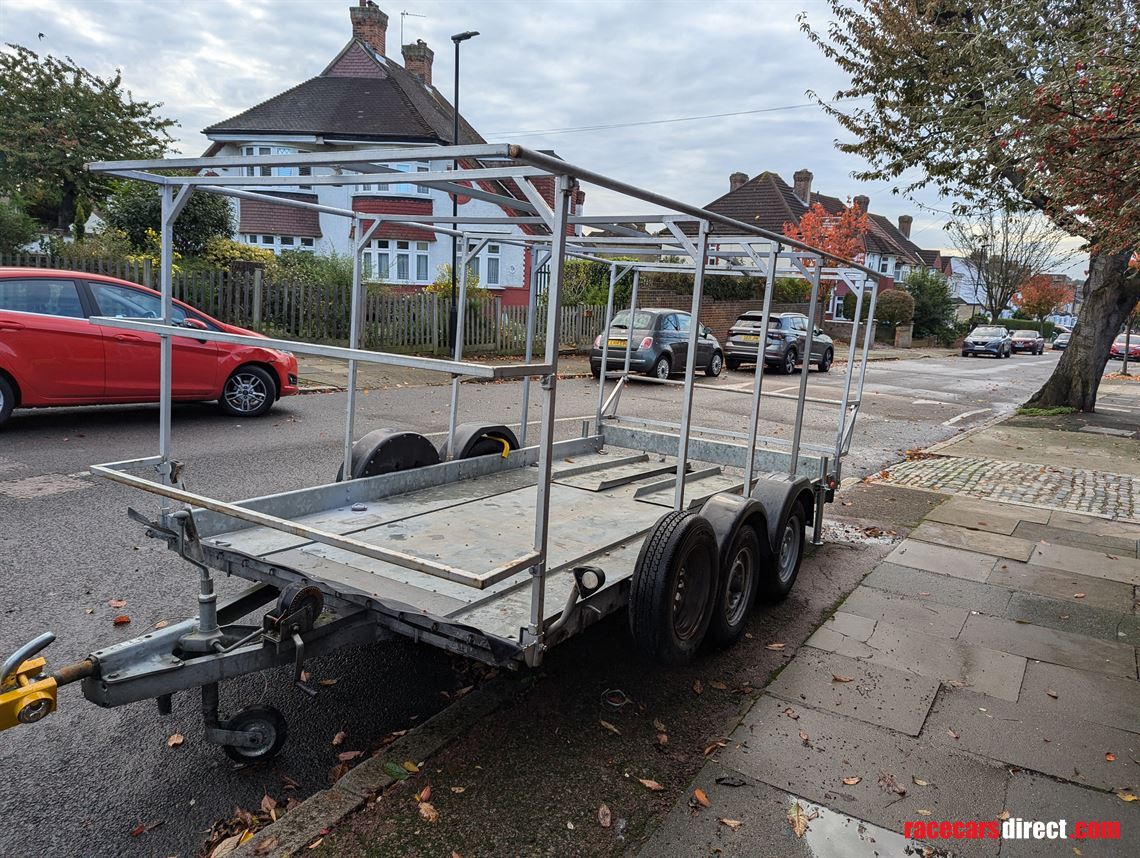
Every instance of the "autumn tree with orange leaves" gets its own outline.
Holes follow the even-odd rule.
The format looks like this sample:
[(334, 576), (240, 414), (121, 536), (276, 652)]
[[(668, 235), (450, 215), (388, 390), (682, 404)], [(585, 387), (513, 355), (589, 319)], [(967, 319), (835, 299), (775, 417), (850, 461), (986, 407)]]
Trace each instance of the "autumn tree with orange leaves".
[[(823, 263), (825, 268), (837, 265), (840, 259), (854, 259), (863, 253), (864, 247), (863, 237), (869, 229), (869, 216), (857, 205), (848, 206), (838, 215), (830, 214), (818, 201), (807, 210), (798, 223), (786, 222), (783, 227), (784, 235), (823, 250), (826, 254)], [(834, 278), (821, 278), (817, 320), (821, 320), (835, 286)]]
[(1067, 285), (1056, 281), (1048, 275), (1038, 275), (1028, 279), (1020, 288), (1018, 293), (1011, 298), (1013, 305), (1034, 319), (1041, 321), (1073, 300), (1075, 291)]

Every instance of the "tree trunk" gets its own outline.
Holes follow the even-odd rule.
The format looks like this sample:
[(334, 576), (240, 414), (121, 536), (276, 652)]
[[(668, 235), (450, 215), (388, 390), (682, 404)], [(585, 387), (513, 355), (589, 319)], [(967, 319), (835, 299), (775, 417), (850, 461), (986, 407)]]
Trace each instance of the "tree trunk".
[(57, 213), (57, 228), (69, 232), (75, 218), (77, 201), (77, 189), (74, 183), (65, 180)]
[(1053, 373), (1039, 391), (1027, 402), (1025, 406), (1044, 408), (1069, 406), (1084, 412), (1094, 412), (1098, 388), (1112, 345), (1124, 319), (1140, 299), (1140, 276), (1129, 276), (1127, 267), (1130, 251), (1111, 254), (1094, 253), (1091, 257), (1088, 288), (1068, 345)]

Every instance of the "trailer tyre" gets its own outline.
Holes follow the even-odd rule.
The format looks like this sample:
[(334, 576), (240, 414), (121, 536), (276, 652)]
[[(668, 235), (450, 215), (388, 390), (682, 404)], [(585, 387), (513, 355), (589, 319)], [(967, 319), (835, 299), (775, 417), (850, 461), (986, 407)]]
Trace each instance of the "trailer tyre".
[(797, 502), (789, 513), (762, 584), (762, 588), (765, 596), (775, 601), (783, 600), (793, 588), (803, 556), (805, 538), (804, 534), (805, 522), (803, 509)]
[(725, 558), (725, 564), (720, 571), (719, 580), (707, 635), (708, 639), (717, 646), (726, 647), (736, 642), (744, 632), (748, 615), (757, 595), (762, 558), (760, 542), (755, 528), (750, 524), (742, 523), (737, 529)]
[(252, 763), (272, 759), (280, 753), (287, 739), (287, 724), (283, 715), (274, 707), (263, 704), (255, 704), (244, 708), (220, 725), (225, 730), (256, 733), (261, 737), (261, 741), (257, 747), (241, 747), (230, 745), (224, 745), (223, 750), (230, 758), (240, 763)]
[(666, 664), (683, 664), (695, 656), (708, 630), (717, 581), (717, 546), (714, 531), (708, 521), (692, 511), (671, 511), (661, 518), (643, 543), (632, 579), (629, 601), (630, 628), (636, 646), (644, 655)]

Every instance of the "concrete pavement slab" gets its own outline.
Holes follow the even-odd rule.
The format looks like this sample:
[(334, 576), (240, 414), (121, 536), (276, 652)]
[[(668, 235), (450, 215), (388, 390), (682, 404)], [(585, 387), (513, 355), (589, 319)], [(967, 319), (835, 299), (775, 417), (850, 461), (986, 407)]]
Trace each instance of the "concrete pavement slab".
[[(1126, 788), (1133, 791), (1140, 778), (1140, 767), (1131, 762), (1131, 758), (1140, 758), (1140, 735), (1085, 720), (1059, 717), (1034, 702), (1012, 703), (968, 690), (943, 688), (919, 737), (938, 747), (965, 751), (1033, 771), (1107, 790)], [(1105, 754), (1112, 754), (1116, 759), (1109, 763)]]
[(1107, 552), (1136, 558), (1137, 539), (1115, 535), (1100, 534), (1089, 531), (1061, 528), (1050, 525), (1043, 525), (1032, 522), (1020, 522), (1013, 533), (1015, 537), (1035, 542), (1041, 541), (1094, 551)]
[(1134, 647), (1010, 620), (977, 615), (968, 618), (959, 640), (1030, 658), (1075, 668), (1131, 678), (1136, 678), (1136, 652)]
[[(904, 821), (927, 818), (918, 810), (929, 810), (931, 819), (996, 819), (1003, 808), (1007, 773), (1002, 767), (957, 751), (932, 748), (929, 743), (847, 718), (835, 712), (795, 706), (796, 721), (783, 714), (787, 702), (764, 694), (730, 738), (730, 744), (721, 754), (721, 764), (761, 781), (889, 829), (902, 831)], [(904, 795), (879, 784), (888, 774)], [(971, 855), (997, 855), (995, 842), (987, 851), (974, 851)], [(843, 778), (861, 778), (855, 785), (844, 784)], [(927, 786), (914, 785), (915, 778), (925, 781)], [(806, 742), (799, 736), (801, 731), (809, 737)]]
[(1105, 580), (1074, 573), (1069, 573), (1014, 561), (1008, 561), (997, 564), (986, 580), (988, 584), (1041, 595), (1075, 604), (1085, 604), (1115, 610), (1119, 610), (1131, 604), (1133, 587), (1125, 583)]
[(1009, 619), (1087, 636), (1102, 640), (1135, 645), (1140, 642), (1136, 632), (1140, 625), (1140, 618), (1084, 604), (1080, 601), (1068, 602), (1026, 593), (1015, 593), (1004, 616)]
[(981, 530), (973, 530), (954, 525), (937, 522), (926, 521), (909, 534), (910, 539), (1023, 561), (1028, 561), (1036, 542)]
[(821, 628), (833, 631), (858, 641), (866, 641), (874, 631), (875, 621), (868, 618), (840, 610), (827, 619)]
[(1030, 660), (1027, 665), (1019, 698), (1020, 702), (1038, 706), (1044, 712), (1050, 713), (1059, 718), (1082, 719), (1135, 733), (1140, 732), (1140, 681)]
[[(1114, 795), (1055, 780), (1028, 772), (1019, 772), (1010, 779), (1005, 806), (1012, 818), (1049, 821), (1065, 819), (1069, 839), (1061, 840), (1012, 839), (1002, 840), (1001, 858), (1073, 857), (1078, 849), (1084, 858), (1094, 858), (1126, 855), (1140, 840), (1140, 806), (1123, 802)], [(1095, 822), (1099, 821), (1120, 822), (1121, 839), (1075, 838), (1077, 822)]]
[(1052, 527), (1107, 536), (1122, 536), (1140, 541), (1140, 525), (1127, 522), (1107, 520), (1102, 518), (1081, 515), (1061, 510), (1054, 510), (1049, 517), (1048, 524)]
[(1140, 585), (1140, 559), (1112, 554), (1110, 552), (1092, 551), (1062, 545), (1038, 543), (1029, 559), (1030, 564), (1079, 573), (1108, 580), (1120, 581), (1132, 585)]
[(1007, 535), (1011, 535), (1019, 522), (1039, 520), (1044, 524), (1049, 518), (1049, 511), (986, 502), (956, 495), (927, 514), (926, 520)]
[(769, 688), (771, 693), (795, 704), (805, 704), (917, 736), (938, 688), (938, 681), (912, 674), (804, 646)]
[(902, 596), (861, 585), (842, 603), (841, 610), (878, 621), (883, 620), (906, 626), (929, 635), (951, 639), (958, 636), (970, 612), (965, 608), (936, 603), (933, 598)]
[(996, 556), (956, 549), (914, 540), (906, 539), (886, 558), (887, 562), (918, 569), (945, 574), (980, 582), (984, 582), (998, 559)]
[(944, 605), (951, 605), (995, 616), (1003, 616), (1012, 595), (1012, 590), (946, 575), (898, 566), (890, 563), (882, 563), (861, 582), (866, 586), (914, 598), (928, 599)]

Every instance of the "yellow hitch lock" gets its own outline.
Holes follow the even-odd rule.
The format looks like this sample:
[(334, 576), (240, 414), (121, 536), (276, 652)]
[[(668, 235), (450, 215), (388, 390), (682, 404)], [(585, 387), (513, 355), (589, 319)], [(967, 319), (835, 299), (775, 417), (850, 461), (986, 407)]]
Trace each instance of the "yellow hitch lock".
[(55, 678), (44, 676), (45, 658), (38, 657), (23, 661), (8, 677), (4, 685), (0, 689), (0, 730), (5, 730), (22, 723), (35, 723), (56, 709), (57, 682)]

